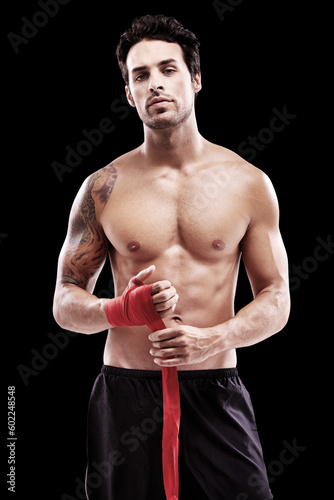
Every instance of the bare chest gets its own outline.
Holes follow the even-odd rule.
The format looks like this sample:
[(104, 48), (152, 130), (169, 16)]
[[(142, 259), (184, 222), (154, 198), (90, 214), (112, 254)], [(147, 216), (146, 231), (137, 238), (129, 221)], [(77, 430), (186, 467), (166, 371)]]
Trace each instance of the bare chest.
[(212, 168), (190, 176), (160, 174), (156, 175), (120, 175), (107, 205), (102, 215), (103, 228), (111, 243), (119, 254), (141, 260), (155, 259), (172, 248), (181, 248), (196, 258), (211, 260), (218, 260), (235, 252), (246, 230), (248, 221), (244, 198), (240, 194), (237, 184), (233, 178), (221, 168)]

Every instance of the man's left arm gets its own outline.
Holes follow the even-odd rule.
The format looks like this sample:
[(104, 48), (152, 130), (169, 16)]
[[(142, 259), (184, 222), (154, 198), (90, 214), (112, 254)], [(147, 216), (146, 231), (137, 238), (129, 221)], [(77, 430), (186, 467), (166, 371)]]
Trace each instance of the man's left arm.
[(156, 363), (161, 366), (174, 366), (199, 363), (214, 355), (231, 349), (249, 346), (260, 342), (281, 330), (287, 322), (290, 310), (290, 300), (287, 256), (279, 229), (279, 210), (276, 195), (270, 181), (266, 175), (262, 174), (253, 187), (253, 205), (251, 209), (251, 220), (245, 235), (240, 244), (244, 263), (251, 286), (254, 298), (251, 302), (244, 307), (231, 319), (221, 324), (207, 328), (198, 328), (185, 325), (153, 333), (149, 337), (153, 343), (151, 353)]

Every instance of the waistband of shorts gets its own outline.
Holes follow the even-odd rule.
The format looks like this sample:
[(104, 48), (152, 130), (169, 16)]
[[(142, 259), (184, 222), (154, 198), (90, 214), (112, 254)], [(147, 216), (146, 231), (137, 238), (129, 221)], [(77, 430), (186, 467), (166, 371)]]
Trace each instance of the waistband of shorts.
[[(221, 368), (223, 369), (195, 370), (178, 371), (178, 376), (179, 380), (217, 379), (223, 379), (235, 377), (238, 377), (238, 372), (237, 368)], [(157, 380), (162, 380), (162, 372), (158, 370), (144, 370), (121, 368), (107, 365), (103, 365), (101, 371), (103, 374), (136, 379)]]

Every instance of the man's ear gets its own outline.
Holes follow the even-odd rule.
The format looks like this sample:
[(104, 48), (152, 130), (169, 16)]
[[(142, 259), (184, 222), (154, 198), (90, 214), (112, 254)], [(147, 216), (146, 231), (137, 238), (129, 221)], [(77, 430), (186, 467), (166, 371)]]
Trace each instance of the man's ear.
[(197, 73), (194, 78), (193, 80), (193, 84), (194, 92), (196, 95), (202, 88), (201, 77), (201, 73)]
[(129, 103), (132, 107), (136, 107), (135, 103), (132, 96), (131, 92), (127, 84), (125, 88), (127, 98)]

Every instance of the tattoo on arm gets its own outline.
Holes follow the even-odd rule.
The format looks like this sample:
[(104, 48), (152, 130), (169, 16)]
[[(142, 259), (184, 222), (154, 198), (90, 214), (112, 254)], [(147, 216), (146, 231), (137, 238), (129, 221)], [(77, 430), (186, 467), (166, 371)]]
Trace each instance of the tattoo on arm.
[(69, 283), (74, 284), (85, 289), (89, 281), (101, 267), (105, 260), (110, 243), (97, 219), (97, 213), (101, 213), (108, 201), (113, 190), (117, 177), (117, 172), (114, 166), (111, 164), (94, 174), (88, 179), (85, 192), (78, 206), (75, 208), (70, 220), (69, 235), (69, 245), (64, 257), (63, 268), (62, 283)]

